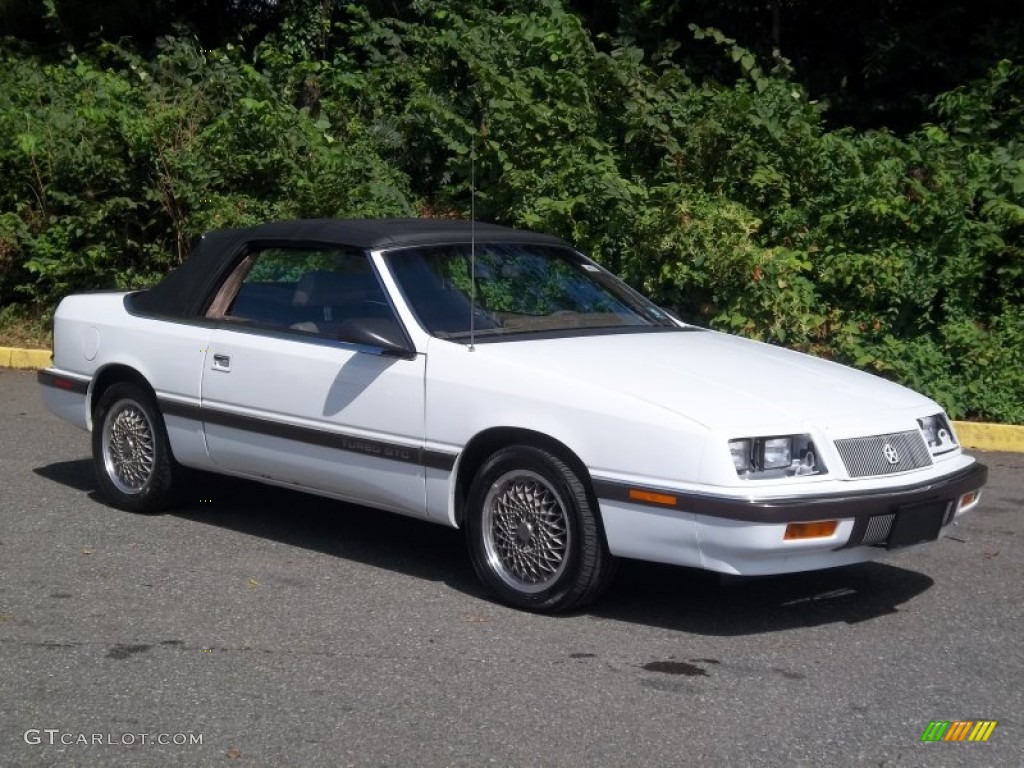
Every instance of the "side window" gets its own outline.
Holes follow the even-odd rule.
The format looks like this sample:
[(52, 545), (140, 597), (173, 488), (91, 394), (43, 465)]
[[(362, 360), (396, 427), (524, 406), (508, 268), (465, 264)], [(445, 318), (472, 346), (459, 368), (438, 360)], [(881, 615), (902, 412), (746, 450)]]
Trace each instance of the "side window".
[(366, 255), (358, 250), (337, 249), (266, 248), (248, 255), (236, 280), (237, 290), (233, 297), (225, 296), (219, 303), (226, 308), (222, 316), (229, 321), (344, 340), (346, 323), (385, 320), (394, 322), (393, 312)]

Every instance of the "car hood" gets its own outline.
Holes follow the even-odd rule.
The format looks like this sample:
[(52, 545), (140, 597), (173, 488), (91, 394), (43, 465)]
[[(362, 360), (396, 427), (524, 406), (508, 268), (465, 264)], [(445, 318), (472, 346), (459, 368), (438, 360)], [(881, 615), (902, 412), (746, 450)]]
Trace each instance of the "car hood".
[(672, 332), (604, 335), (542, 340), (505, 341), (479, 346), (482, 351), (511, 365), (532, 368), (539, 377), (552, 376), (565, 380), (576, 380), (581, 389), (603, 388), (653, 404), (712, 429), (752, 428), (757, 425), (806, 423), (829, 424), (871, 421), (894, 410), (941, 410), (931, 400), (904, 387), (860, 371), (797, 352), (712, 331), (697, 329)]

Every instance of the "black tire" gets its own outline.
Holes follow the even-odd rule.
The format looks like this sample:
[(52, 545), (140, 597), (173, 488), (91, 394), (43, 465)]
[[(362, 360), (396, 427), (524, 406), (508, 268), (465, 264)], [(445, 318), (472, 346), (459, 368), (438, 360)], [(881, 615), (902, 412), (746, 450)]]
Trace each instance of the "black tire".
[(578, 608), (597, 599), (609, 584), (617, 563), (609, 551), (586, 485), (572, 468), (553, 453), (531, 446), (511, 446), (494, 453), (477, 472), (468, 493), (465, 528), (470, 556), (479, 579), (502, 602), (515, 607), (538, 612), (555, 613)]
[(94, 469), (101, 494), (114, 506), (137, 513), (155, 513), (165, 508), (172, 502), (179, 466), (172, 456), (163, 419), (151, 395), (136, 383), (122, 382), (111, 386), (100, 397), (93, 414), (92, 445)]

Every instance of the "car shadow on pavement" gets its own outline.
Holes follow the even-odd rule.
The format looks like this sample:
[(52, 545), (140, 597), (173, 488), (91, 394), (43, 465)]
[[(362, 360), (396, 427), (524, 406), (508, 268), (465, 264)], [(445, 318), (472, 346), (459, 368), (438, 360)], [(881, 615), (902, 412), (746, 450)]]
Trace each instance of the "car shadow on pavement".
[(59, 462), (35, 468), (34, 473), (42, 477), (78, 491), (92, 492), (97, 488), (92, 461), (88, 459), (75, 460)]
[(729, 636), (755, 634), (837, 623), (854, 624), (899, 612), (902, 606), (933, 586), (934, 581), (926, 575), (885, 563), (873, 562), (812, 572), (760, 577), (727, 577), (699, 570), (627, 560), (603, 600), (589, 611), (593, 616), (713, 636)]
[[(836, 623), (857, 623), (899, 612), (901, 606), (930, 588), (934, 582), (928, 576), (890, 564), (875, 562), (809, 573), (753, 578), (724, 577), (701, 570), (622, 560), (614, 584), (600, 601), (574, 614), (714, 636), (748, 635)], [(474, 599), (488, 599), (472, 570), (461, 532), (427, 522), (298, 492), (248, 481), (198, 473), (183, 504), (168, 513), (182, 519), (231, 530), (409, 575), (415, 578), (442, 583)], [(100, 504), (90, 460), (80, 459), (35, 468), (36, 475), (86, 493)]]
[[(166, 514), (198, 523), (215, 526), (433, 581), (447, 582), (461, 591), (483, 597), (483, 588), (478, 586), (466, 553), (461, 532), (427, 522), (305, 493), (236, 478), (196, 472), (188, 480), (179, 505), (168, 510)], [(51, 464), (33, 469), (37, 475), (82, 492), (98, 504), (107, 505), (97, 486), (91, 460), (83, 459)], [(109, 506), (111, 514), (131, 514)]]
[(235, 478), (201, 474), (192, 482), (199, 499), (170, 510), (170, 514), (187, 520), (228, 529), (427, 580), (451, 583), (463, 591), (474, 591), (475, 577), (465, 552), (461, 532), (420, 520), (301, 492)]

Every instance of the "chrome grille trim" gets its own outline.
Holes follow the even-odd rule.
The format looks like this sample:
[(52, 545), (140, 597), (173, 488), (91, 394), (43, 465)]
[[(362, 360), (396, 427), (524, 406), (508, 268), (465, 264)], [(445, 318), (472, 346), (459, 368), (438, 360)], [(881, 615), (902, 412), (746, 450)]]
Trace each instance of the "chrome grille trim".
[(893, 523), (895, 519), (895, 514), (888, 514), (870, 517), (868, 524), (861, 542), (864, 545), (871, 545), (884, 542), (888, 537)]
[[(932, 465), (932, 459), (926, 444), (919, 431), (912, 430), (905, 432), (836, 440), (835, 445), (851, 478), (894, 474)], [(890, 446), (898, 454), (899, 460), (895, 463), (890, 463), (885, 456), (886, 446)]]

